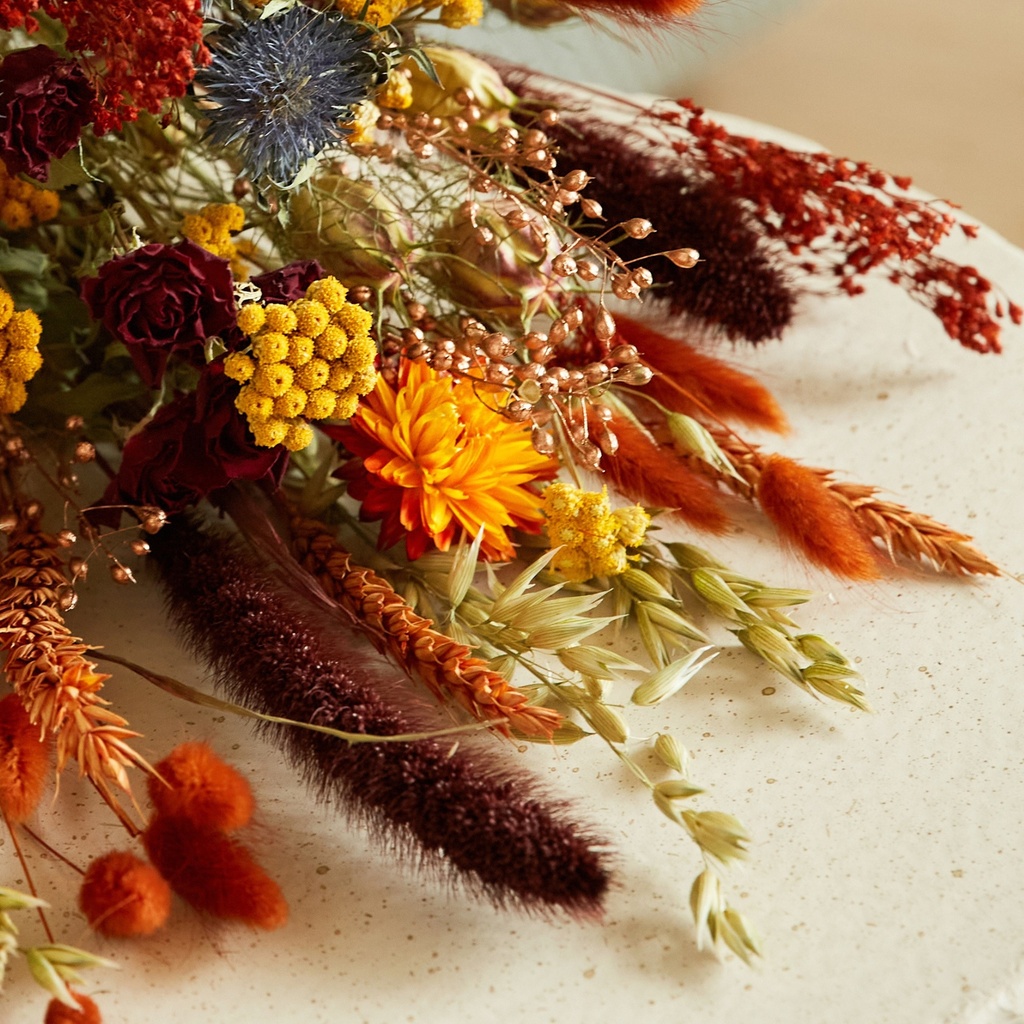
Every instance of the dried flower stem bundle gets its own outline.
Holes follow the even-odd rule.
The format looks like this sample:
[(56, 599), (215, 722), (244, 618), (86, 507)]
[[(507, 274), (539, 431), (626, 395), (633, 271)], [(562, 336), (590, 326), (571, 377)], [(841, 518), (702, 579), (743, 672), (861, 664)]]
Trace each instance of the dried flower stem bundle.
[[(813, 468), (805, 470), (815, 474), (830, 494), (847, 508), (864, 534), (879, 543), (892, 559), (904, 558), (916, 565), (928, 565), (938, 572), (954, 575), (1003, 575), (1003, 571), (971, 543), (971, 536), (953, 529), (926, 515), (915, 512), (899, 504), (879, 499), (875, 486), (833, 480), (831, 469)], [(773, 456), (723, 430), (712, 429), (712, 433), (720, 448), (730, 461), (738, 476), (721, 473), (705, 463), (694, 461), (695, 467), (715, 477), (721, 484), (752, 500), (760, 494), (763, 473)]]
[(292, 520), (292, 546), (297, 560), (316, 578), (325, 592), (353, 614), (354, 621), (382, 653), (389, 654), (411, 677), (421, 679), (438, 699), (451, 696), (478, 720), (502, 723), (504, 732), (511, 728), (529, 737), (550, 738), (561, 722), (561, 715), (552, 709), (534, 706), (502, 676), (490, 669), (484, 660), (472, 656), (471, 649), (432, 628), (432, 621), (416, 613), (394, 590), (387, 581), (369, 569), (353, 565), (349, 554), (337, 541), (333, 530), (318, 521), (296, 515)]
[(7, 652), (6, 675), (41, 733), (55, 737), (57, 771), (62, 770), (70, 759), (78, 760), (81, 773), (86, 776), (132, 835), (140, 831), (116, 795), (119, 789), (134, 802), (127, 768), (136, 767), (149, 774), (153, 768), (126, 742), (140, 734), (129, 729), (127, 721), (109, 709), (109, 703), (98, 694), (109, 675), (97, 672), (96, 665), (85, 657), (88, 647), (68, 629), (60, 613), (61, 597), (69, 588), (57, 538), (42, 531), (36, 518), (22, 519), (9, 536), (7, 551), (0, 563), (0, 650)]
[[(348, 745), (305, 730), (289, 730), (279, 735), (312, 784), (376, 831), (383, 841), (437, 870), (454, 869), (453, 875), (498, 905), (511, 904), (538, 911), (561, 909), (580, 916), (599, 913), (609, 882), (608, 867), (595, 835), (571, 821), (563, 808), (542, 799), (525, 774), (488, 765), (476, 749), (456, 748), (429, 740)], [(374, 735), (399, 735), (410, 731), (408, 718), (374, 689), (363, 653), (348, 652), (346, 665), (328, 654), (319, 636), (298, 612), (289, 609), (257, 567), (243, 558), (229, 542), (180, 521), (155, 536), (152, 546), (168, 595), (170, 614), (196, 651), (214, 667), (224, 688), (271, 713)]]

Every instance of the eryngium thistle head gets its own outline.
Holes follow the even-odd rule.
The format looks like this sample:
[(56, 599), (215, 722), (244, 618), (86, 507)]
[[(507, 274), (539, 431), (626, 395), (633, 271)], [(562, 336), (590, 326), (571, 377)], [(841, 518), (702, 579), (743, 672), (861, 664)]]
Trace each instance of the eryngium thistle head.
[(217, 145), (236, 148), (244, 162), (244, 169), (255, 181), (285, 186), (290, 185), (306, 163), (345, 133), (340, 123), (351, 116), (353, 106), (365, 99), (374, 81), (376, 70), (365, 30), (337, 13), (315, 11), (299, 3), (281, 15), (244, 23), (224, 33), (212, 47), (212, 63), (197, 75), (197, 82), (205, 88), (210, 125), (206, 137)]

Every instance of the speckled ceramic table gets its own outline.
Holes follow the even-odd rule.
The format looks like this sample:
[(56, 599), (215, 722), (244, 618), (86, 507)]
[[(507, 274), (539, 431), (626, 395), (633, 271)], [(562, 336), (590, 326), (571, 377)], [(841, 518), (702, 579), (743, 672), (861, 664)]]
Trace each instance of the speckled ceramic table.
[[(245, 1022), (249, 1024), (607, 1021), (797, 1024), (999, 1024), (1024, 1020), (1024, 739), (1024, 586), (1012, 578), (964, 583), (908, 572), (873, 586), (839, 585), (780, 551), (767, 530), (751, 524), (712, 546), (718, 557), (776, 585), (811, 586), (821, 594), (799, 618), (855, 656), (876, 713), (867, 715), (809, 699), (733, 645), (667, 706), (630, 713), (637, 735), (669, 726), (696, 754), (692, 775), (711, 790), (706, 805), (737, 813), (754, 838), (750, 863), (730, 881), (740, 907), (764, 932), (766, 957), (756, 970), (694, 951), (686, 896), (698, 863), (689, 844), (595, 743), (571, 749), (508, 749), (606, 831), (620, 850), (617, 885), (602, 925), (528, 919), (474, 903), (376, 852), (361, 833), (309, 797), (275, 749), (252, 736), (245, 724), (176, 701), (123, 673), (108, 683), (112, 701), (146, 737), (141, 749), (156, 757), (187, 736), (207, 738), (253, 778), (260, 804), (255, 842), (292, 903), (289, 927), (269, 935), (207, 924), (179, 906), (165, 933), (131, 946), (93, 938), (67, 899), (54, 918), (62, 937), (115, 957), (125, 969), (88, 977), (110, 1023)], [(975, 534), (979, 546), (1012, 573), (1024, 570), (1024, 332), (1008, 330), (1004, 356), (976, 356), (946, 338), (935, 320), (896, 289), (881, 283), (861, 299), (807, 300), (785, 342), (736, 353), (772, 387), (793, 421), (785, 453), (888, 489), (896, 499)], [(203, 675), (164, 634), (155, 590), (93, 587), (74, 614), (74, 628), (118, 654), (197, 682)], [(87, 788), (67, 777), (58, 820), (44, 808), (38, 828), (79, 862), (124, 841)], [(978, 242), (948, 250), (1024, 297), (1024, 255), (984, 230)], [(36, 1024), (46, 1001), (20, 970), (12, 971), (0, 1008), (4, 1024)], [(72, 893), (68, 869), (33, 850), (31, 860), (42, 894)], [(0, 876), (22, 883), (8, 840), (0, 840)]]

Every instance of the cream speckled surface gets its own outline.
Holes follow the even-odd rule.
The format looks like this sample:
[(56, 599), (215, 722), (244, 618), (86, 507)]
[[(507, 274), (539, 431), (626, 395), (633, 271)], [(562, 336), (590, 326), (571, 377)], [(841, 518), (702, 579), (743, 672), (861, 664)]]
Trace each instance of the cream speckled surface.
[[(665, 708), (629, 711), (636, 735), (670, 726), (696, 753), (693, 775), (711, 791), (702, 805), (737, 813), (754, 837), (751, 862), (731, 877), (738, 904), (765, 932), (766, 961), (755, 971), (694, 952), (685, 897), (698, 866), (690, 846), (595, 743), (562, 752), (531, 747), (521, 758), (591, 820), (602, 822), (620, 850), (618, 883), (603, 926), (537, 921), (475, 905), (381, 856), (331, 812), (312, 803), (273, 748), (253, 739), (245, 725), (178, 703), (122, 673), (108, 685), (112, 700), (147, 737), (141, 750), (155, 757), (186, 736), (204, 737), (251, 775), (260, 801), (257, 844), (292, 903), (289, 928), (270, 936), (206, 925), (179, 905), (167, 933), (131, 947), (91, 938), (77, 912), (54, 914), (61, 937), (118, 958), (125, 970), (88, 977), (108, 1022), (320, 1022), (545, 1021), (757, 1022), (761, 1024), (1007, 1024), (1019, 965), (1024, 961), (1024, 747), (1018, 734), (1024, 717), (1024, 586), (1011, 579), (962, 583), (910, 574), (868, 588), (839, 585), (781, 553), (766, 531), (752, 527), (709, 546), (726, 562), (780, 585), (811, 585), (822, 594), (799, 618), (857, 657), (876, 715), (815, 703), (732, 646)], [(981, 357), (958, 348), (927, 313), (884, 283), (860, 299), (808, 300), (786, 342), (737, 353), (772, 386), (794, 424), (783, 451), (889, 489), (900, 501), (974, 533), (980, 546), (1013, 573), (1024, 570), (1024, 440), (1020, 424), (1024, 331), (1007, 332), (1005, 355)], [(148, 588), (130, 592), (95, 586), (75, 613), (74, 626), (95, 643), (188, 680), (202, 677), (161, 633), (159, 603)], [(44, 811), (40, 831), (81, 862), (122, 840), (87, 790), (68, 778), (59, 823)], [(1020, 298), (1024, 293), (1024, 255), (987, 231), (976, 244), (954, 249)], [(17, 967), (10, 976), (0, 1012), (5, 1024), (38, 1023), (45, 1002)], [(37, 884), (45, 895), (71, 889), (69, 870), (33, 852)], [(0, 873), (12, 884), (22, 884), (7, 840), (0, 840)]]

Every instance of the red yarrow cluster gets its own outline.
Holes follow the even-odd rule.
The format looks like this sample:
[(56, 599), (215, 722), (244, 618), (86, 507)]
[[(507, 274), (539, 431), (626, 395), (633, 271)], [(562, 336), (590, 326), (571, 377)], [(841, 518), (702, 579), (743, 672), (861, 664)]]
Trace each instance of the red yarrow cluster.
[[(935, 312), (947, 334), (965, 347), (981, 352), (1000, 352), (1000, 320), (1007, 316), (1018, 324), (1024, 315), (1020, 307), (997, 296), (990, 282), (974, 270), (937, 255), (934, 250), (958, 222), (952, 213), (938, 205), (906, 194), (911, 179), (887, 174), (867, 164), (824, 153), (801, 153), (770, 142), (733, 135), (689, 101), (680, 101), (678, 106), (659, 110), (658, 120), (683, 127), (689, 136), (671, 143), (678, 154), (699, 150), (704, 171), (727, 192), (751, 204), (766, 235), (785, 244), (807, 273), (832, 273), (841, 289), (854, 296), (865, 290), (861, 280), (874, 269), (888, 270), (888, 278)], [(963, 231), (973, 237), (974, 229), (965, 224)]]
[(202, 0), (149, 0), (143, 7), (135, 0), (0, 0), (0, 27), (10, 29), (24, 24), (30, 32), (35, 26), (31, 16), (37, 9), (62, 23), (67, 32), (66, 49), (83, 57), (83, 67), (95, 83), (99, 109), (94, 125), (97, 134), (119, 130), (125, 121), (134, 121), (143, 110), (157, 115), (167, 99), (183, 96), (198, 67), (210, 62), (210, 55), (202, 40)]

